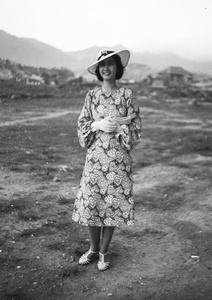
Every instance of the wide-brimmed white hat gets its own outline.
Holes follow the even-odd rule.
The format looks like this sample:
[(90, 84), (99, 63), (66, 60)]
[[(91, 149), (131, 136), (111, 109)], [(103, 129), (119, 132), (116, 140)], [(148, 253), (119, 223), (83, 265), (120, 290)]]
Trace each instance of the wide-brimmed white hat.
[(97, 61), (88, 67), (87, 71), (94, 75), (96, 75), (95, 71), (99, 63), (100, 62), (116, 54), (120, 56), (121, 60), (121, 62), (124, 68), (127, 66), (130, 57), (130, 53), (129, 50), (122, 50), (116, 51), (106, 49), (102, 50), (101, 50), (97, 58)]

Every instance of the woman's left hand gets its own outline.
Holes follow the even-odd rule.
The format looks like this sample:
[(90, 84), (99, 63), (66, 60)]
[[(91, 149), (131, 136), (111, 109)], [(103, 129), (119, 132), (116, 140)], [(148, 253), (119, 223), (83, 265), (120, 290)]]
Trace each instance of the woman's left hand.
[(118, 124), (115, 120), (109, 119), (108, 122), (109, 120), (108, 132), (111, 132), (109, 133), (113, 132), (117, 132), (117, 128)]
[(113, 118), (109, 118), (109, 121), (111, 125), (110, 128), (110, 132), (118, 132), (118, 130), (120, 126), (118, 122)]

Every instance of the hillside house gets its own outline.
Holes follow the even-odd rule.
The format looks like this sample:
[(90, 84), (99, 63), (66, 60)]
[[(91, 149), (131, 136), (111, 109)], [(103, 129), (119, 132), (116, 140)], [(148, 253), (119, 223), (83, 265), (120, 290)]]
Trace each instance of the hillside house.
[(156, 88), (160, 89), (164, 89), (165, 87), (163, 77), (157, 73), (153, 73), (155, 74), (151, 74), (146, 77), (142, 82), (145, 86), (146, 85)]
[(30, 78), (29, 79), (29, 84), (37, 85), (41, 85), (44, 84), (44, 80), (41, 76), (33, 74), (32, 74)]
[(147, 85), (152, 87), (161, 89), (165, 88), (164, 81), (161, 75), (160, 75), (156, 73), (157, 74), (151, 74), (146, 77), (143, 81), (143, 83)]
[(68, 86), (77, 85), (78, 85), (78, 86), (82, 84), (83, 80), (83, 77), (76, 77), (70, 76), (72, 77), (68, 77), (64, 82), (59, 83), (58, 87), (61, 88)]
[(5, 68), (1, 69), (0, 70), (0, 80), (8, 80), (13, 79), (13, 77), (12, 72), (8, 69), (3, 69)]
[(26, 74), (24, 75), (23, 75), (21, 79), (18, 80), (25, 83), (25, 84), (32, 85), (40, 85), (44, 84), (44, 79), (40, 76), (32, 74), (31, 76)]
[(158, 74), (163, 81), (165, 86), (175, 86), (190, 85), (192, 82), (192, 74), (181, 67), (177, 66), (171, 66), (159, 72)]
[(171, 66), (157, 73), (151, 74), (146, 77), (143, 81), (143, 83), (147, 85), (155, 88), (162, 89), (166, 87), (176, 86), (191, 85), (193, 76), (192, 74), (185, 70), (181, 67), (175, 67)]
[(211, 75), (201, 74), (194, 74), (193, 79), (193, 86), (199, 88), (203, 90), (212, 90), (212, 77)]

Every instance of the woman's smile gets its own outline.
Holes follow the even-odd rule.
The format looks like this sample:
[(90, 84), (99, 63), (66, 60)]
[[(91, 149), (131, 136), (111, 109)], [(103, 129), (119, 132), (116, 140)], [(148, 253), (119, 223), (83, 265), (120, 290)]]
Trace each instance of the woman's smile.
[(110, 75), (111, 73), (107, 71), (103, 71), (103, 74), (106, 75)]

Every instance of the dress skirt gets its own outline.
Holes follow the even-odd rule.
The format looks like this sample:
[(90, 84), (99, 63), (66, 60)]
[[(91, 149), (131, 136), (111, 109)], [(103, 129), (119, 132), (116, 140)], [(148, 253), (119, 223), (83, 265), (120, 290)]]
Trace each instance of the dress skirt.
[[(72, 219), (77, 222), (83, 225), (98, 226), (118, 226), (122, 224), (130, 225), (134, 224), (134, 204), (133, 193), (132, 170), (132, 159), (129, 151), (140, 141), (141, 135), (141, 121), (138, 108), (134, 103), (131, 90), (121, 87), (112, 93), (106, 94), (100, 87), (88, 92), (83, 108), (78, 121), (78, 135), (81, 146), (87, 148), (85, 164), (80, 184), (75, 201)], [(115, 118), (125, 117), (130, 114), (135, 116), (128, 125), (121, 125), (122, 129), (120, 133), (106, 133), (100, 130), (96, 132), (91, 131), (91, 124), (96, 121), (102, 118), (109, 117)]]

